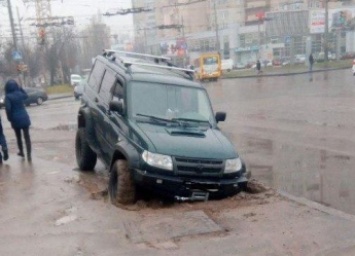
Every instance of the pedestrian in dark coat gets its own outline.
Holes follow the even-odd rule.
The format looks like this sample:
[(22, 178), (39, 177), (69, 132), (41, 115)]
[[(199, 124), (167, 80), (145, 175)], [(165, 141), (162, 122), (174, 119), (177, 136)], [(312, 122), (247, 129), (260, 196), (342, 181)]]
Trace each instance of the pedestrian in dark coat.
[(261, 64), (260, 60), (257, 60), (256, 67), (257, 69), (257, 73), (260, 74), (261, 72)]
[(5, 136), (3, 132), (2, 122), (1, 121), (1, 117), (0, 120), (0, 143), (3, 155), (2, 155), (0, 151), (0, 165), (5, 159), (5, 161), (8, 160), (8, 149), (6, 140)]
[(313, 67), (314, 62), (314, 58), (312, 54), (312, 52), (309, 56), (309, 68), (311, 72)]
[(16, 81), (11, 79), (12, 80), (8, 80), (5, 86), (5, 105), (7, 117), (11, 124), (11, 125), (15, 132), (19, 151), (18, 154), (19, 156), (24, 157), (24, 153), (22, 141), (21, 130), (24, 136), (26, 146), (27, 156), (28, 161), (31, 161), (31, 141), (29, 132), (29, 128), (31, 124), (30, 118), (24, 106), (24, 102), (28, 97), (27, 93), (20, 87)]

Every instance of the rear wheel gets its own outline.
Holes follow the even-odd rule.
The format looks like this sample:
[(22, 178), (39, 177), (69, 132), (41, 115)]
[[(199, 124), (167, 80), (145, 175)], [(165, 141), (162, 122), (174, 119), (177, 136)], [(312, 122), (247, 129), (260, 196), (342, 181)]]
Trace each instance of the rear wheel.
[(128, 164), (126, 160), (120, 160), (116, 160), (112, 167), (110, 175), (109, 184), (109, 192), (111, 203), (115, 205), (120, 204), (126, 205), (135, 203), (136, 197), (136, 189)]
[(87, 142), (85, 138), (85, 128), (79, 128), (76, 135), (75, 148), (76, 154), (76, 158), (79, 169), (84, 171), (88, 170), (93, 170), (96, 164), (97, 160), (97, 156), (95, 152), (91, 149)]
[(37, 105), (42, 105), (43, 104), (43, 100), (40, 96), (39, 99), (38, 97), (36, 101)]

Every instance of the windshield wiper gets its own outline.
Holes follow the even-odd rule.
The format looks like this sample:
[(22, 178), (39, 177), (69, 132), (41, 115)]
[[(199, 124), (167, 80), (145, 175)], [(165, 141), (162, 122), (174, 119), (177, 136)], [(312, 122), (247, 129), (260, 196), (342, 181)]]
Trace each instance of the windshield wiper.
[(211, 127), (212, 127), (211, 123), (207, 120), (192, 119), (188, 118), (175, 118), (171, 119), (177, 122), (189, 122), (202, 123), (207, 124)]
[(151, 115), (149, 115), (137, 113), (136, 116), (148, 117), (149, 118), (156, 121), (159, 121), (171, 123), (176, 123), (179, 121), (172, 119), (168, 119), (164, 118)]

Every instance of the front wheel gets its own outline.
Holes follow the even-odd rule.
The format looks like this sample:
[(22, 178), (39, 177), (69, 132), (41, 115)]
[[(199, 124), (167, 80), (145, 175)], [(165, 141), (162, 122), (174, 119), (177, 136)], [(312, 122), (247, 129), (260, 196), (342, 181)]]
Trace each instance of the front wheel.
[(108, 188), (111, 201), (112, 204), (116, 205), (120, 204), (125, 205), (133, 204), (136, 199), (136, 188), (128, 164), (126, 160), (120, 160), (116, 160), (111, 169), (110, 177), (109, 182), (109, 186)]
[(96, 164), (97, 160), (97, 156), (95, 152), (91, 149), (86, 140), (85, 135), (85, 128), (79, 128), (76, 135), (75, 147), (76, 157), (77, 162), (79, 169), (84, 171), (89, 170), (93, 170)]

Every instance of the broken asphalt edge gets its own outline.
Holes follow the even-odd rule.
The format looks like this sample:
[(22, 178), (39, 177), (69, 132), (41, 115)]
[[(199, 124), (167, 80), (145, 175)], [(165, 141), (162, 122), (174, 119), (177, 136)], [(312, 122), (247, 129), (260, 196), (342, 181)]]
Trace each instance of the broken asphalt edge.
[(283, 197), (297, 203), (305, 206), (319, 211), (339, 218), (345, 219), (349, 221), (355, 222), (355, 215), (349, 214), (344, 212), (322, 204), (317, 202), (312, 201), (303, 197), (300, 197), (294, 196), (286, 192), (280, 191), (281, 190), (276, 190), (277, 193)]

